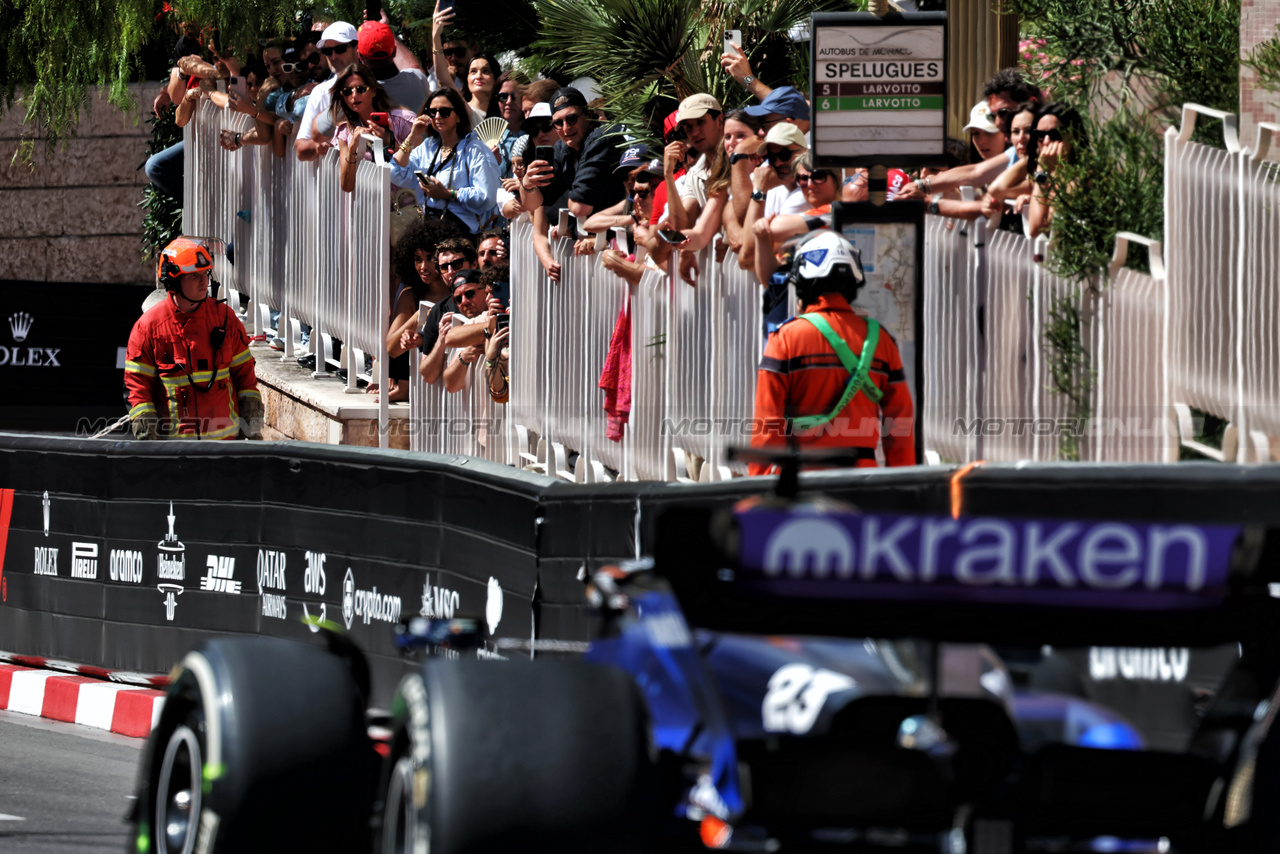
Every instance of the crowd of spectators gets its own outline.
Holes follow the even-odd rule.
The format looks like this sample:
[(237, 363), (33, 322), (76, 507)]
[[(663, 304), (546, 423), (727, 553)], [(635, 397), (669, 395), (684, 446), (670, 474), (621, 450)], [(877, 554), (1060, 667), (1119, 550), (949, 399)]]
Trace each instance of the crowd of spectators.
[[(573, 237), (578, 254), (596, 252), (595, 233), (623, 230), (626, 238), (610, 241), (603, 264), (631, 281), (674, 260), (682, 280), (697, 285), (700, 252), (716, 240), (763, 283), (766, 314), (778, 308), (779, 295), (769, 291), (795, 239), (830, 225), (832, 203), (867, 201), (872, 178), (865, 169), (820, 168), (811, 153), (811, 106), (804, 93), (790, 86), (770, 87), (755, 77), (742, 47), (732, 44), (719, 63), (753, 101), (728, 112), (711, 93), (691, 93), (666, 116), (660, 146), (646, 144), (647, 130), (617, 126), (604, 105), (576, 87), (514, 73), (453, 28), (453, 9), (437, 10), (431, 19), (431, 61), (423, 63), (384, 19), (360, 24), (334, 21), (295, 38), (264, 40), (252, 57), (240, 57), (184, 36), (170, 78), (154, 107), (174, 103), (179, 126), (191, 120), (201, 98), (254, 119), (248, 132), (222, 131), (219, 143), (232, 153), (250, 146), (270, 146), (275, 156), (310, 161), (336, 151), (342, 190), (353, 191), (359, 167), (380, 143), (394, 186), (412, 194), (417, 213), (397, 230), (388, 287), (393, 295), (388, 344), (391, 400), (405, 400), (410, 370), (454, 392), (481, 375), (496, 402), (508, 399), (509, 225), (524, 217), (532, 223), (533, 249), (549, 280), (561, 279), (554, 241)], [(888, 198), (923, 200), (932, 214), (967, 219), (989, 216), (1019, 229), (1026, 210), (1033, 235), (1051, 227), (1054, 171), (1087, 141), (1081, 116), (1061, 104), (1046, 103), (1043, 93), (1015, 70), (1006, 69), (989, 80), (969, 115), (966, 141), (949, 140), (947, 168), (890, 172)], [(181, 144), (153, 156), (145, 169), (153, 182), (181, 201), (183, 149)], [(960, 187), (974, 187), (976, 196), (962, 199)], [(419, 303), (435, 306), (420, 319)]]

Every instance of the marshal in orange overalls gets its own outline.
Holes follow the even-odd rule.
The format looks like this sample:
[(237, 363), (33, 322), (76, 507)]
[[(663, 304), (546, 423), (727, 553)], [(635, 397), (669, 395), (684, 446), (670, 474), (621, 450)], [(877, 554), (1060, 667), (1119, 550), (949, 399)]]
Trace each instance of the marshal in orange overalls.
[[(753, 447), (784, 446), (790, 418), (828, 413), (839, 401), (851, 376), (821, 332), (809, 323), (792, 319), (781, 325), (769, 339), (758, 371)], [(859, 391), (831, 422), (795, 434), (802, 448), (854, 448), (863, 451), (857, 467), (876, 467), (874, 451), (881, 436), (888, 466), (915, 465), (914, 410), (897, 345), (883, 329), (873, 355), (869, 378), (883, 394), (878, 405)], [(830, 325), (856, 355), (860, 354), (867, 335), (867, 321), (855, 314), (844, 296), (831, 292), (820, 295), (807, 311), (822, 312)], [(751, 463), (748, 469), (751, 475), (768, 474), (773, 467), (763, 463)]]

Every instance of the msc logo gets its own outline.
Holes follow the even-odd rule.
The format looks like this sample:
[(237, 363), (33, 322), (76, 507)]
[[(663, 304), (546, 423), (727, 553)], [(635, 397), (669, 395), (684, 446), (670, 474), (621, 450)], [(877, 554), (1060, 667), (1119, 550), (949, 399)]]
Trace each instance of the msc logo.
[(833, 572), (845, 578), (853, 572), (855, 556), (854, 545), (845, 529), (834, 521), (815, 517), (794, 519), (779, 527), (766, 544), (763, 569), (768, 576), (776, 576), (785, 571), (796, 578), (808, 573), (817, 578), (824, 578)]

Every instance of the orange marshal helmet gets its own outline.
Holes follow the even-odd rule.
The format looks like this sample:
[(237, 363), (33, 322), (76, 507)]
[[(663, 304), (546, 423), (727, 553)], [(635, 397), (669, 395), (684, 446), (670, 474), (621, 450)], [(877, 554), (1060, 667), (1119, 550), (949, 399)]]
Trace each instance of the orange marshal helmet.
[(176, 290), (181, 275), (211, 270), (213, 266), (212, 256), (207, 248), (200, 242), (189, 237), (179, 236), (161, 251), (157, 273), (159, 284), (167, 290)]

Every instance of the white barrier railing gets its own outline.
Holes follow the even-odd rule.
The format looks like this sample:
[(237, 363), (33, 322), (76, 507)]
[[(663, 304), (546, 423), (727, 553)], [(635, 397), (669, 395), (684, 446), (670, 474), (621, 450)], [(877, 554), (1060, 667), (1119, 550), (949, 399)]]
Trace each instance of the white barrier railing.
[[(1171, 309), (1170, 388), (1183, 444), (1210, 456), (1243, 462), (1272, 460), (1280, 432), (1280, 379), (1276, 372), (1280, 318), (1276, 295), (1280, 280), (1276, 265), (1280, 223), (1275, 206), (1280, 203), (1273, 139), (1280, 126), (1260, 123), (1255, 149), (1242, 148), (1236, 134), (1236, 116), (1189, 103), (1183, 107), (1181, 127), (1166, 131), (1165, 224)], [(1192, 441), (1192, 407), (1230, 421), (1220, 452)], [(1191, 140), (1198, 114), (1223, 121), (1224, 151)]]
[[(1191, 406), (1230, 420), (1241, 439), (1217, 455), (1241, 460), (1270, 458), (1280, 427), (1280, 263), (1280, 184), (1269, 156), (1274, 126), (1263, 125), (1256, 151), (1241, 150), (1234, 137), (1234, 117), (1188, 105), (1182, 126), (1166, 134), (1166, 240), (1158, 243), (1122, 233), (1113, 265), (1083, 285), (1056, 277), (1041, 263), (1049, 243), (971, 223), (926, 217), (923, 440), (930, 457), (946, 461), (1048, 459), (1070, 456), (1099, 461), (1174, 460), (1180, 443), (1216, 453), (1191, 441)], [(696, 287), (669, 270), (650, 268), (635, 287), (605, 270), (599, 254), (576, 256), (568, 238), (551, 243), (562, 270), (558, 281), (549, 280), (536, 256), (527, 218), (511, 225), (511, 384), (509, 404), (492, 404), (482, 367), (474, 368), (463, 391), (450, 395), (411, 372), (411, 447), (416, 450), (475, 455), (589, 483), (612, 478), (721, 480), (743, 472), (725, 461), (725, 448), (749, 443), (757, 364), (763, 347), (761, 289), (730, 252), (718, 261), (714, 245), (700, 254)], [(248, 120), (205, 104), (188, 130), (185, 231), (235, 239), (237, 269), (219, 268), (220, 279), (249, 294), (259, 307), (283, 310), (281, 337), (293, 347), (287, 319), (312, 326), (320, 373), (338, 362), (323, 344), (333, 336), (345, 340), (349, 388), (363, 369), (362, 353), (383, 354), (389, 312), (389, 181), (382, 161), (359, 163), (355, 194), (340, 192), (336, 153), (314, 164), (276, 158), (267, 151), (225, 152), (217, 144), (218, 129), (249, 130)], [(620, 314), (630, 320), (631, 408), (621, 441), (611, 440), (598, 382)], [(1190, 141), (1197, 112), (1225, 119), (1226, 151)], [(1122, 267), (1128, 242), (1150, 245), (1151, 275)], [(379, 407), (384, 445), (388, 408)]]
[[(215, 255), (215, 278), (226, 285), (227, 302), (240, 311), (239, 294), (246, 294), (256, 308), (243, 318), (252, 332), (267, 329), (267, 309), (280, 310), (279, 335), (285, 342), (284, 359), (292, 356), (301, 323), (312, 327), (312, 349), (317, 355), (316, 374), (326, 375), (328, 365), (337, 365), (332, 342), (337, 337), (347, 342), (343, 361), (348, 368), (348, 390), (353, 392), (364, 366), (357, 353), (374, 355), (379, 365), (379, 380), (386, 389), (385, 341), (390, 309), (390, 174), (379, 147), (374, 160), (357, 163), (355, 193), (341, 192), (337, 150), (312, 163), (299, 162), (288, 145), (285, 159), (279, 159), (264, 145), (229, 152), (219, 145), (219, 131), (249, 132), (253, 120), (203, 100), (184, 130), (185, 152), (183, 231), (188, 234), (218, 238), (234, 246), (234, 265)], [(379, 442), (385, 448), (389, 440), (387, 394), (379, 395)]]

